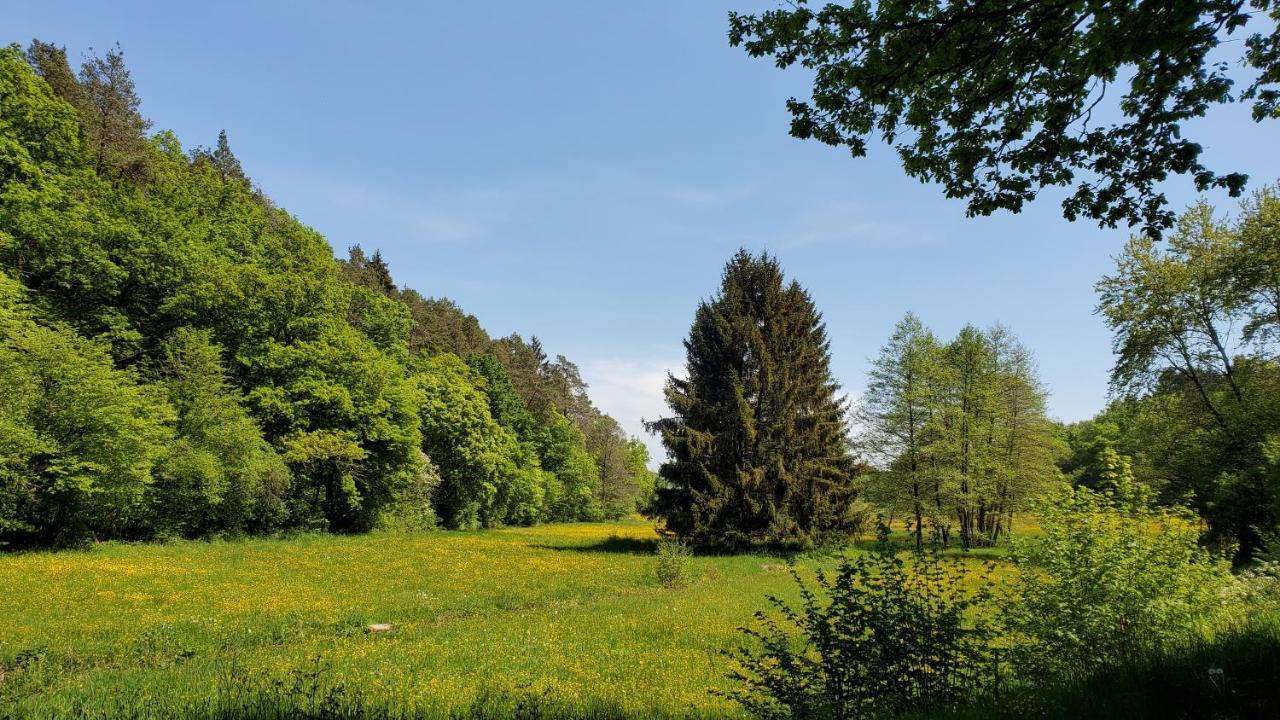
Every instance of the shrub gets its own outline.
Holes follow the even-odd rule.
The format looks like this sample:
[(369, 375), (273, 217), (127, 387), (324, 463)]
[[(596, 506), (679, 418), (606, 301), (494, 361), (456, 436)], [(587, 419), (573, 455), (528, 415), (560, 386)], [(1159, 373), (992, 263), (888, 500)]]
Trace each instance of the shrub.
[(965, 587), (966, 572), (958, 562), (941, 560), (936, 549), (914, 552), (905, 559), (893, 551), (888, 541), (888, 528), (881, 523), (876, 551), (842, 561), (834, 577), (818, 574), (819, 592), (815, 593), (794, 572), (803, 602), (797, 610), (775, 597), (769, 598), (780, 619), (763, 612), (756, 613), (757, 627), (743, 629), (755, 642), (732, 653), (740, 667), (730, 676), (739, 683), (728, 695), (759, 717), (828, 718), (860, 718), (893, 716), (908, 711), (952, 705), (970, 696), (995, 676), (994, 634), (976, 608), (986, 603), (992, 587), (989, 570), (974, 587)]
[(1016, 540), (1012, 556), (1022, 568), (1005, 613), (1022, 655), (1020, 666), (1030, 673), (1082, 674), (1152, 654), (1177, 641), (1193, 638), (1198, 628), (1221, 604), (1220, 598), (1231, 577), (1225, 562), (1199, 547), (1199, 525), (1194, 515), (1184, 510), (1154, 507), (1149, 490), (1135, 482), (1123, 466), (1103, 492), (1063, 485), (1036, 504), (1042, 533)]
[(658, 543), (657, 552), (657, 577), (662, 586), (671, 589), (687, 586), (692, 580), (692, 551), (686, 544), (673, 540), (664, 540)]

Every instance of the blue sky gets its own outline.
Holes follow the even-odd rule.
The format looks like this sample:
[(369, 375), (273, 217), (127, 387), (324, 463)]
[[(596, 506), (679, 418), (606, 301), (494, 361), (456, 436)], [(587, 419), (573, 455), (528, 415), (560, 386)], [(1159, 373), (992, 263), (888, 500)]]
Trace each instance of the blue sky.
[[(667, 369), (682, 366), (682, 345), (697, 302), (715, 290), (723, 262), (740, 246), (777, 254), (788, 272), (809, 288), (828, 323), (836, 372), (853, 398), (862, 390), (865, 368), (904, 311), (913, 310), (941, 336), (951, 336), (964, 324), (1007, 323), (1036, 355), (1054, 416), (1068, 421), (1089, 417), (1105, 404), (1111, 337), (1094, 311), (1094, 285), (1129, 233), (1061, 219), (1057, 196), (1047, 196), (1021, 214), (967, 220), (962, 203), (907, 177), (883, 145), (856, 161), (841, 150), (789, 138), (785, 98), (807, 95), (807, 77), (727, 46), (726, 12), (774, 7), (758, 0), (581, 2), (403, 3), (320, 2), (274, 3), (13, 3), (4, 9), (7, 40), (25, 43), (34, 37), (67, 45), (73, 60), (88, 48), (121, 43), (153, 126), (175, 130), (185, 145), (212, 144), (223, 127), (248, 173), (283, 207), (325, 234), (340, 255), (351, 243), (382, 250), (400, 284), (455, 299), (497, 337), (514, 331), (540, 336), (548, 349), (578, 362), (597, 402), (632, 432), (662, 411), (661, 385)], [(1211, 168), (1248, 172), (1256, 184), (1280, 177), (1275, 126), (1254, 126), (1244, 107), (1227, 107), (1194, 125)], [(1188, 179), (1170, 181), (1167, 192), (1178, 207), (1196, 198)]]

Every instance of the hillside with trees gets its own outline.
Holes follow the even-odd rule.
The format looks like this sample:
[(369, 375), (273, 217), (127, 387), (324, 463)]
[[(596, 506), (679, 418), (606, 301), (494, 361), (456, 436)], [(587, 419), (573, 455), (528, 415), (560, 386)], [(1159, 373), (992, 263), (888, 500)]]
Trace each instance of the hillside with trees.
[(278, 207), (249, 179), (222, 132), (213, 148), (185, 148), (170, 131), (151, 132), (120, 49), (91, 57), (74, 73), (62, 47), (35, 40), (26, 52), (13, 45), (0, 52), (0, 393), (6, 398), (0, 418), (0, 540), (13, 545), (75, 545), (91, 539), (211, 536), (297, 529), (357, 532), (392, 523), (463, 528), (622, 516), (644, 505), (654, 484), (644, 447), (592, 404), (576, 366), (564, 357), (549, 358), (537, 338), (490, 338), (478, 321), (450, 301), (398, 287), (381, 255), (353, 247), (341, 262), (322, 236)]

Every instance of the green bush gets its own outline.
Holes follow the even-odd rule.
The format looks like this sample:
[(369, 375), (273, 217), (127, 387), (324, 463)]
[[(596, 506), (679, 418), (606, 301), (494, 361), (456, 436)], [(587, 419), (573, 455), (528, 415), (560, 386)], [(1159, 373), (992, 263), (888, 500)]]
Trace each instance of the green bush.
[(798, 609), (777, 598), (769, 598), (780, 618), (761, 611), (756, 615), (757, 627), (743, 629), (754, 641), (732, 653), (740, 667), (731, 675), (739, 684), (728, 694), (759, 718), (853, 718), (892, 717), (908, 711), (950, 706), (963, 701), (996, 679), (993, 632), (976, 608), (988, 600), (992, 583), (988, 571), (974, 587), (965, 587), (966, 570), (956, 561), (943, 561), (936, 550), (914, 552), (904, 560), (888, 543), (888, 529), (881, 524), (879, 544), (874, 552), (842, 561), (834, 577), (818, 574), (819, 593), (813, 591), (796, 575), (802, 600)]
[(1044, 720), (1164, 720), (1168, 718), (1210, 718), (1226, 720), (1280, 717), (1280, 614), (1260, 613), (1216, 629), (1212, 634), (1128, 660), (1123, 666), (1110, 666), (1080, 676), (1027, 677), (1025, 682), (1003, 689), (999, 695), (986, 694), (945, 713), (930, 712), (906, 717), (933, 720), (1022, 720), (1029, 717)]
[(1185, 511), (1153, 506), (1150, 491), (1134, 481), (1121, 462), (1102, 492), (1062, 485), (1035, 505), (1042, 532), (1015, 540), (1012, 557), (1023, 567), (1004, 614), (1022, 655), (1018, 664), (1029, 673), (1079, 674), (1149, 656), (1166, 646), (1193, 638), (1222, 606), (1222, 596), (1231, 579), (1227, 563), (1199, 547), (1200, 527), (1195, 516)]
[(692, 580), (692, 551), (686, 544), (673, 540), (662, 540), (657, 547), (657, 563), (656, 574), (661, 585), (666, 588), (673, 589), (687, 586)]

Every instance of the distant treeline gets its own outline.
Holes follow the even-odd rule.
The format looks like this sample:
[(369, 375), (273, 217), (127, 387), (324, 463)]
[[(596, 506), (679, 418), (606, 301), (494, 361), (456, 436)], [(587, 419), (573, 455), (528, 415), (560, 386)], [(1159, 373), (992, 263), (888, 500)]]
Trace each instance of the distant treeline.
[(87, 60), (75, 74), (62, 48), (35, 40), (26, 51), (14, 45), (0, 51), (0, 483), (0, 542), (15, 546), (65, 546), (96, 539), (262, 533), (285, 529), (361, 531), (384, 525), (467, 527), (615, 517), (642, 507), (654, 488), (645, 448), (592, 404), (576, 366), (564, 357), (549, 358), (536, 338), (492, 338), (458, 305), (397, 286), (380, 254), (356, 247), (340, 262), (322, 236), (277, 207), (247, 178), (223, 133), (214, 148), (184, 149), (170, 131), (151, 132), (119, 49)]

